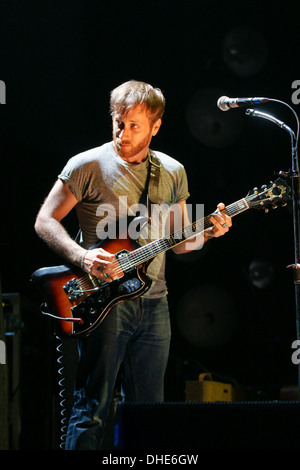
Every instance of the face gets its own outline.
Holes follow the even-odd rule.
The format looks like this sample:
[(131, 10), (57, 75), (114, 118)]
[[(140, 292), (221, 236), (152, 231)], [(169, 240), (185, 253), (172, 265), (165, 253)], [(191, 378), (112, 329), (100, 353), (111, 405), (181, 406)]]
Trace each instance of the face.
[(152, 137), (157, 134), (161, 124), (161, 120), (159, 119), (154, 123), (152, 122), (145, 106), (141, 105), (136, 105), (135, 107), (121, 115), (117, 114), (113, 116), (113, 137), (115, 152), (123, 159), (131, 163), (140, 163), (146, 156)]

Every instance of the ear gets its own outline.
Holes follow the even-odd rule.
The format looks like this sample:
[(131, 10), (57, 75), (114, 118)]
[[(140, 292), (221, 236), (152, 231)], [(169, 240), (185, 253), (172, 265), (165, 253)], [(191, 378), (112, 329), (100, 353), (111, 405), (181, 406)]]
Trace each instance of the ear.
[(152, 136), (155, 136), (158, 132), (162, 123), (162, 121), (163, 120), (159, 119), (154, 123), (152, 130)]

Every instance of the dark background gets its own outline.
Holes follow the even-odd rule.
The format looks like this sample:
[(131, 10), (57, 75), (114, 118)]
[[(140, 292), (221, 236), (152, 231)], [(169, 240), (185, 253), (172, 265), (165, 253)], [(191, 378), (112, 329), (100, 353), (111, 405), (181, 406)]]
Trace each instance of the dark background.
[[(190, 204), (203, 203), (208, 215), (221, 200), (228, 204), (245, 196), (250, 189), (276, 179), (275, 173), (292, 167), (289, 134), (268, 121), (248, 118), (240, 108), (224, 113), (215, 107), (219, 96), (264, 96), (284, 101), (298, 112), (297, 105), (292, 102), (292, 83), (299, 78), (299, 6), (293, 2), (277, 5), (264, 2), (220, 2), (214, 1), (156, 2), (61, 1), (63, 2), (1, 1), (0, 78), (6, 85), (6, 105), (0, 108), (1, 136), (1, 178), (2, 200), (1, 223), (1, 280), (3, 293), (20, 292), (22, 321), (21, 371), (21, 421), (20, 448), (45, 449), (53, 447), (53, 431), (56, 427), (57, 374), (55, 344), (51, 326), (39, 312), (40, 298), (30, 283), (31, 273), (39, 267), (60, 264), (60, 260), (37, 237), (33, 228), (35, 217), (43, 200), (69, 156), (111, 140), (111, 123), (108, 109), (109, 93), (117, 85), (132, 78), (146, 81), (164, 90), (167, 103), (162, 128), (151, 144), (153, 148), (166, 152), (184, 164), (189, 178)], [(204, 371), (210, 371), (216, 380), (237, 383), (244, 391), (248, 399), (279, 399), (282, 387), (297, 384), (297, 368), (291, 361), (291, 343), (296, 339), (295, 298), (292, 273), (286, 266), (294, 262), (292, 209), (290, 205), (267, 213), (251, 210), (237, 217), (229, 234), (208, 244), (202, 251), (179, 258), (169, 252), (167, 272), (173, 335), (173, 341), (166, 381), (166, 400), (184, 400), (185, 380), (195, 379)], [(295, 117), (285, 106), (271, 103), (260, 107), (296, 129)], [(65, 222), (71, 234), (77, 235), (76, 219), (71, 217)], [(251, 270), (252, 262), (259, 266)]]

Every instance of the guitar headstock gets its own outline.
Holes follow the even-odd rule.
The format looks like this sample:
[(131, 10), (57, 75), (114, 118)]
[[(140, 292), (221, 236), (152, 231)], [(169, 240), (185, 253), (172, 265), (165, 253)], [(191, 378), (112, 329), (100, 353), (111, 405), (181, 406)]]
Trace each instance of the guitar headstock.
[(283, 179), (279, 178), (274, 182), (270, 182), (269, 186), (265, 185), (262, 185), (261, 188), (255, 188), (247, 194), (246, 198), (245, 198), (250, 208), (263, 209), (267, 212), (270, 207), (277, 208), (280, 203), (284, 207), (291, 198), (291, 189), (289, 185)]

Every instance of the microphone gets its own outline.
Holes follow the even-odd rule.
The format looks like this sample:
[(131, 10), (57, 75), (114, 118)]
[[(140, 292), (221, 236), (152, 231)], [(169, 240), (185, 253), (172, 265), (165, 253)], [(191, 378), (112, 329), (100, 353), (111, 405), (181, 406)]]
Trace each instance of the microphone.
[(251, 105), (255, 105), (269, 101), (269, 100), (270, 99), (261, 97), (245, 98), (230, 98), (226, 96), (223, 96), (218, 99), (217, 104), (218, 108), (223, 111), (227, 111), (232, 108), (236, 108)]

